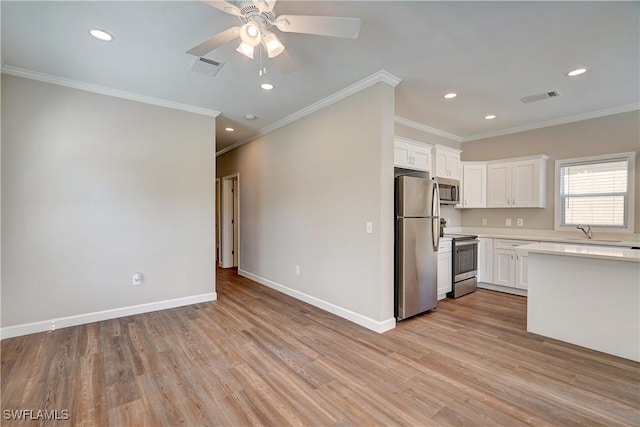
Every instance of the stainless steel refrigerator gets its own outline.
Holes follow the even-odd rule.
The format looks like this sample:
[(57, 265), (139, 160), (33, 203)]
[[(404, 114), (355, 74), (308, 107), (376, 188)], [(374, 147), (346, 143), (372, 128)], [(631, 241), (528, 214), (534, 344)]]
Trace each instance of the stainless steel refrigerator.
[(434, 180), (411, 176), (396, 176), (395, 199), (396, 229), (395, 233), (396, 313), (396, 319), (401, 320), (437, 307), (437, 253), (439, 242), (439, 226), (440, 206), (438, 185)]

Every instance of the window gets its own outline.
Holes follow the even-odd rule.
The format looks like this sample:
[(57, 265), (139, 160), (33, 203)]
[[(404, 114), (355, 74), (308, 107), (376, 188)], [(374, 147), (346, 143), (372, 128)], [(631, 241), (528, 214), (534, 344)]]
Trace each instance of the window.
[(613, 155), (574, 159), (558, 160), (556, 164), (556, 229), (567, 227), (575, 227), (582, 224), (622, 231), (633, 231), (633, 210), (634, 196), (633, 191), (635, 160), (635, 153), (623, 153)]

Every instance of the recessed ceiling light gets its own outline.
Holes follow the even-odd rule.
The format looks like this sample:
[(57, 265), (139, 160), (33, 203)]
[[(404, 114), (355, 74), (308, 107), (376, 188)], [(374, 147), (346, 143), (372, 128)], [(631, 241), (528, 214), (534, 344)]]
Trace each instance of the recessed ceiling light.
[(235, 129), (231, 127), (225, 127), (225, 131), (229, 132), (233, 132)]
[(269, 83), (264, 83), (259, 86), (264, 90), (272, 90), (274, 89), (274, 85)]
[(496, 118), (496, 115), (488, 115), (484, 117), (486, 120), (491, 120)]
[(572, 77), (578, 76), (583, 74), (588, 70), (584, 68), (579, 68), (581, 69), (576, 69), (571, 71), (566, 74), (567, 76)]
[(447, 99), (451, 99), (456, 97), (458, 95), (455, 93), (448, 93), (444, 95), (444, 98)]
[(97, 29), (90, 29), (90, 34), (95, 38), (102, 41), (112, 41), (114, 37), (109, 33), (103, 30)]

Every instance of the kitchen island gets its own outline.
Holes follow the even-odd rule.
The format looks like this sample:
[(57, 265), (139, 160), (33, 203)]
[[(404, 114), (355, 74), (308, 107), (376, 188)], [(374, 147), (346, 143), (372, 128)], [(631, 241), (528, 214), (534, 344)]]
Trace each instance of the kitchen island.
[(527, 253), (529, 258), (527, 314), (527, 331), (640, 362), (640, 250), (618, 247), (581, 245), (558, 243), (534, 243), (518, 247), (518, 252)]

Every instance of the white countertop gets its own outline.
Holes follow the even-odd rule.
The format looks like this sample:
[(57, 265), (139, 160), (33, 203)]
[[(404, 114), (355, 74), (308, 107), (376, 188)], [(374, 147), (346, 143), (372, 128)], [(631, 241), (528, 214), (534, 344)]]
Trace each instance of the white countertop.
[(520, 252), (549, 254), (554, 255), (575, 257), (605, 259), (610, 260), (636, 262), (640, 262), (640, 250), (631, 249), (622, 247), (603, 246), (563, 243), (546, 243), (535, 243), (519, 246), (516, 250)]
[(475, 234), (481, 237), (487, 238), (532, 241), (541, 242), (565, 243), (569, 244), (623, 247), (629, 248), (633, 246), (640, 247), (640, 235), (636, 234), (612, 233), (602, 233), (595, 231), (593, 239), (588, 239), (580, 232), (570, 232), (547, 230), (520, 229), (516, 228), (510, 229), (466, 227), (460, 227), (455, 232), (461, 232)]

